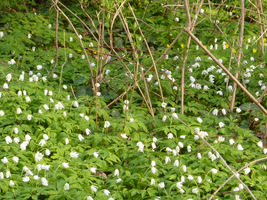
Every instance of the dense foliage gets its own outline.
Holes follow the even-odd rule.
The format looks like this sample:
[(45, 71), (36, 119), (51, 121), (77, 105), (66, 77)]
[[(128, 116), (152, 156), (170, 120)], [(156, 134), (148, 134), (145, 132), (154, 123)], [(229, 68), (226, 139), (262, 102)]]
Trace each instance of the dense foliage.
[[(238, 175), (245, 185), (234, 177), (216, 194), (215, 199), (251, 199), (247, 186), (257, 199), (265, 199), (267, 183), (266, 158), (267, 150), (265, 125), (267, 121), (266, 115), (238, 88), (234, 109), (229, 109), (234, 85), (227, 75), (193, 40), (187, 49), (188, 36), (183, 29), (187, 24), (186, 13), (182, 1), (116, 1), (67, 1), (55, 8), (52, 1), (27, 1), (13, 0), (1, 2), (0, 25), (0, 120), (1, 141), (0, 184), (1, 199), (193, 199), (208, 199), (232, 174), (220, 157), (224, 159), (231, 169), (235, 172), (256, 159), (262, 159), (240, 171)], [(261, 34), (259, 16), (250, 2), (245, 2), (246, 13), (241, 66), (237, 64), (239, 29), (240, 1), (215, 1), (202, 5), (197, 21), (198, 23), (193, 32), (211, 53), (233, 73), (239, 70), (239, 80), (254, 97), (258, 98), (265, 92), (267, 79), (266, 64), (266, 34)], [(188, 55), (185, 66), (185, 97), (184, 114), (180, 114), (181, 110), (181, 83), (183, 60)], [(189, 1), (193, 19), (196, 6), (193, 1)], [(263, 11), (262, 15), (267, 16), (266, 3), (262, 2)], [(58, 28), (56, 22), (56, 9), (60, 9)], [(216, 151), (211, 149), (201, 138), (205, 138)], [(266, 96), (261, 103), (266, 109), (267, 103)], [(56, 62), (55, 71), (48, 76)], [(58, 48), (56, 47), (55, 34), (57, 34)], [(78, 16), (72, 15), (65, 6)], [(135, 13), (136, 21), (130, 9)], [(170, 51), (164, 52), (172, 45)], [(151, 67), (156, 62), (156, 68)], [(75, 27), (74, 31), (69, 22)], [(172, 44), (177, 36), (177, 41)]]

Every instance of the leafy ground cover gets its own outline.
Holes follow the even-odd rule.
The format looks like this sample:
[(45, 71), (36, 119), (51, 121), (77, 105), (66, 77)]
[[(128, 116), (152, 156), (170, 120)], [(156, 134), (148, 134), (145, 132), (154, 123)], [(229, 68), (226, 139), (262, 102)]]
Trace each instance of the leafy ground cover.
[[(1, 199), (178, 199), (266, 199), (267, 192), (266, 163), (266, 115), (238, 88), (233, 107), (231, 108), (235, 84), (213, 59), (201, 49), (201, 45), (190, 40), (183, 28), (189, 25), (184, 2), (162, 1), (120, 1), (116, 3), (112, 1), (98, 2), (81, 1), (80, 3), (69, 1), (65, 5), (60, 2), (52, 8), (53, 2), (46, 1), (40, 6), (34, 2), (14, 1), (4, 2), (0, 20), (1, 25), (0, 32), (1, 73), (0, 86), (0, 122), (1, 140), (0, 185)], [(266, 16), (266, 11), (258, 15), (257, 10), (250, 2), (245, 4), (246, 11), (242, 47), (239, 49), (241, 5), (239, 1), (228, 1), (221, 4), (203, 4), (189, 1), (192, 18), (197, 16), (198, 23), (193, 32), (201, 42), (232, 74), (239, 73), (239, 81), (266, 109), (266, 57), (264, 53), (266, 49), (266, 35), (260, 22), (261, 16)], [(67, 8), (76, 13), (80, 20), (69, 12)], [(266, 4), (262, 3), (261, 7), (266, 8)], [(234, 174), (236, 176), (225, 182)]]

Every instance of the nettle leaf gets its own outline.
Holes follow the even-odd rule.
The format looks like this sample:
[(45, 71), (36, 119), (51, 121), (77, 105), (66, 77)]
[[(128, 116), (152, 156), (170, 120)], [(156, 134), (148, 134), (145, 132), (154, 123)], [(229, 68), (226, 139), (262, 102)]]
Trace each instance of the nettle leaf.
[(257, 108), (259, 107), (252, 103), (245, 103), (241, 105), (240, 108), (245, 111), (251, 110), (258, 111), (261, 109)]

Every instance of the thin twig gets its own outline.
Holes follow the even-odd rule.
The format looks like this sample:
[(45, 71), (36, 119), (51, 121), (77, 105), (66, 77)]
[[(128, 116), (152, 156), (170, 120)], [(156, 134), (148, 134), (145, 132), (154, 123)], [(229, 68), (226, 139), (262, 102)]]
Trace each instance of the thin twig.
[[(242, 52), (243, 39), (244, 29), (245, 11), (244, 10), (244, 0), (241, 0), (241, 12), (240, 25), (240, 29), (239, 44), (239, 48), (237, 62), (238, 69), (235, 74), (235, 78), (238, 79), (239, 73), (240, 64), (241, 60)], [(233, 111), (234, 107), (236, 94), (237, 88), (236, 82), (235, 84), (234, 82), (232, 97), (230, 105), (230, 110)]]
[(56, 29), (55, 34), (56, 50), (56, 54), (55, 63), (52, 69), (49, 74), (48, 78), (51, 78), (52, 74), (53, 74), (58, 62), (58, 47), (59, 49), (58, 44), (58, 34), (59, 22), (58, 24), (59, 16), (59, 11), (56, 6), (55, 4), (54, 8), (56, 11)]
[(240, 82), (227, 70), (209, 50), (204, 47), (204, 46), (192, 32), (186, 28), (184, 28), (185, 30), (205, 52), (209, 55), (220, 68), (236, 83), (250, 99), (260, 108), (265, 115), (267, 115), (267, 111), (257, 100)]
[(179, 121), (187, 127), (202, 139), (206, 145), (207, 145), (215, 152), (216, 156), (220, 158), (224, 164), (229, 170), (233, 175), (231, 176), (235, 176), (238, 180), (247, 190), (250, 194), (254, 200), (256, 200), (256, 198), (248, 187), (238, 176), (236, 172), (234, 172), (224, 159), (217, 150), (208, 143), (204, 138), (200, 136), (198, 132), (194, 131), (190, 126), (183, 121), (178, 118), (174, 118), (177, 119)]
[[(260, 161), (267, 160), (267, 157), (263, 157), (265, 158), (261, 158), (253, 161), (247, 164), (241, 168), (234, 174), (229, 177), (219, 188), (215, 191), (209, 199), (209, 200), (213, 200), (211, 199), (219, 192), (221, 188), (225, 185), (237, 174), (244, 169), (253, 164)], [(256, 199), (256, 197), (253, 198)]]

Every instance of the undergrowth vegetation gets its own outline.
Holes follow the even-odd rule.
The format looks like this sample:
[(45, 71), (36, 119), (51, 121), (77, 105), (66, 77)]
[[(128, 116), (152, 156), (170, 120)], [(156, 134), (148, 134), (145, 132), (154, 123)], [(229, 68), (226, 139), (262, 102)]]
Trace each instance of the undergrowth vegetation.
[[(266, 3), (257, 0), (253, 3), (249, 1), (178, 1), (96, 1), (43, 1), (11, 0), (1, 2), (0, 25), (0, 153), (0, 199), (182, 199), (266, 199), (267, 194), (266, 139), (267, 132), (266, 65)], [(229, 77), (229, 73), (233, 74), (236, 78)]]

